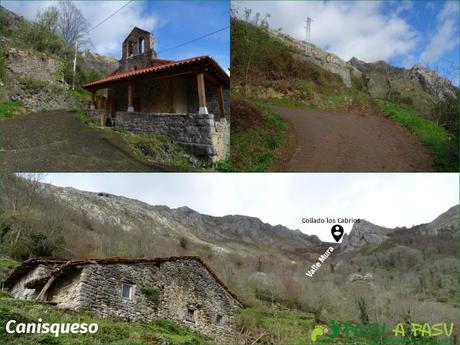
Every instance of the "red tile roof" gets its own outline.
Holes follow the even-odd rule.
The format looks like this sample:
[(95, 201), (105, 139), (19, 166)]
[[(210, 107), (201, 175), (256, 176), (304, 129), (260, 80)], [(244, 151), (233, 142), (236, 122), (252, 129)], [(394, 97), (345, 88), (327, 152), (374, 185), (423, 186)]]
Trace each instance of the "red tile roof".
[(155, 66), (147, 67), (142, 69), (121, 73), (110, 75), (103, 79), (84, 85), (83, 88), (88, 88), (90, 89), (96, 86), (100, 86), (105, 84), (109, 84), (115, 81), (117, 81), (147, 74), (154, 74), (161, 71), (167, 71), (176, 69), (184, 66), (197, 65), (204, 65), (208, 64), (213, 68), (214, 72), (219, 74), (220, 78), (222, 78), (227, 82), (229, 81), (229, 77), (227, 73), (222, 69), (216, 61), (209, 56), (200, 56), (192, 58), (173, 62), (167, 62), (163, 64)]

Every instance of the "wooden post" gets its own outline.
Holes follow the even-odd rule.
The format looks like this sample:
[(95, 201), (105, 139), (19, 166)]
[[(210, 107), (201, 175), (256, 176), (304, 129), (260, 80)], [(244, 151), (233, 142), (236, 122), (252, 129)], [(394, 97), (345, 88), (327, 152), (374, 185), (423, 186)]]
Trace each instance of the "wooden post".
[(198, 75), (197, 73), (197, 86), (198, 90), (199, 106), (199, 114), (208, 114), (208, 110), (206, 105), (205, 84), (204, 79), (204, 75), (203, 73), (199, 73)]
[(128, 108), (127, 112), (134, 112), (133, 103), (132, 87), (133, 89), (132, 84), (133, 83), (129, 83), (128, 86)]
[(218, 89), (219, 108), (219, 114), (221, 118), (223, 118), (225, 117), (225, 113), (224, 96), (223, 87), (221, 84)]
[(52, 276), (45, 285), (40, 292), (36, 298), (36, 300), (43, 300), (44, 296), (46, 292), (54, 281), (55, 280), (55, 276)]
[(97, 91), (93, 90), (91, 92), (91, 100), (90, 109), (93, 110), (95, 109), (95, 102), (96, 92)]

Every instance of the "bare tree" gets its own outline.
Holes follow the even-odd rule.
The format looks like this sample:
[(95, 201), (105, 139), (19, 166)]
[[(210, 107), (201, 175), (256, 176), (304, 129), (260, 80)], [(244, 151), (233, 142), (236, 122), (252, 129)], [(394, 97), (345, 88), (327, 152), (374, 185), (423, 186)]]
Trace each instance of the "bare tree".
[(88, 24), (85, 18), (80, 11), (70, 0), (59, 1), (59, 12), (58, 31), (62, 38), (69, 44), (73, 44), (77, 40), (81, 40), (88, 29)]
[(429, 67), (431, 70), (435, 71), (437, 75), (433, 76), (431, 85), (433, 96), (433, 103), (432, 116), (434, 121), (438, 124), (448, 129), (452, 132), (456, 133), (458, 129), (458, 101), (453, 87), (450, 89), (448, 81), (440, 75), (451, 77), (454, 79), (458, 76), (458, 65), (452, 63), (441, 69), (438, 65), (433, 65)]
[(37, 13), (37, 20), (36, 20), (42, 30), (46, 30), (46, 31), (54, 34), (57, 33), (58, 27), (59, 15), (59, 11), (54, 5), (43, 10), (39, 10)]

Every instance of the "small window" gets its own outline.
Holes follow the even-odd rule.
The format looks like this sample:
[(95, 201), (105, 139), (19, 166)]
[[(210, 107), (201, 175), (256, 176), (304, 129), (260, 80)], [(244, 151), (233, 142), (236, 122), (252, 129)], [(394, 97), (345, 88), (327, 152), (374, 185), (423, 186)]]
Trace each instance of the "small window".
[(144, 40), (141, 36), (141, 38), (139, 38), (139, 52), (141, 55), (144, 51)]
[(187, 310), (186, 317), (186, 321), (193, 322), (195, 322), (195, 310), (191, 308), (188, 308)]
[(138, 70), (137, 69), (137, 66), (134, 66), (134, 71)]
[(129, 41), (128, 44), (128, 55), (129, 57), (133, 56), (133, 52), (134, 46), (133, 42)]
[(122, 297), (127, 299), (132, 300), (134, 296), (134, 285), (125, 283), (122, 284), (122, 289), (121, 291)]
[(215, 320), (215, 324), (218, 325), (222, 325), (223, 317), (222, 315), (217, 314)]

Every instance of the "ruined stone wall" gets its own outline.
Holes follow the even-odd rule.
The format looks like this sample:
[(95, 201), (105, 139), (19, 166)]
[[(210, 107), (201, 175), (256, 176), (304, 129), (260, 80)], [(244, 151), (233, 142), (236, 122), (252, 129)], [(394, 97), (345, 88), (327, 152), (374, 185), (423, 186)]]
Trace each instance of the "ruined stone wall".
[(216, 121), (214, 114), (172, 114), (128, 112), (116, 112), (116, 125), (129, 131), (135, 133), (158, 133), (167, 136), (175, 143), (182, 146), (190, 153), (199, 156), (207, 157), (214, 161), (225, 159), (229, 152), (230, 128), (228, 121), (224, 118)]
[[(58, 307), (90, 310), (101, 316), (132, 321), (143, 321), (161, 318), (173, 320), (199, 332), (219, 342), (228, 342), (235, 341), (236, 332), (235, 327), (235, 318), (240, 306), (210, 274), (201, 264), (193, 260), (178, 260), (166, 262), (161, 264), (141, 263), (133, 265), (119, 264), (84, 266), (80, 276), (73, 276), (74, 283), (57, 280), (49, 297), (49, 301), (58, 303)], [(123, 283), (134, 284), (134, 294), (132, 299), (122, 298), (121, 289)], [(143, 287), (154, 289), (160, 294), (157, 302), (152, 302), (142, 291)], [(194, 321), (186, 321), (189, 308), (194, 311)], [(75, 298), (73, 293), (69, 293), (71, 285), (74, 291), (79, 290), (79, 297)], [(217, 325), (216, 321), (217, 314), (222, 316), (221, 324)], [(76, 308), (74, 301), (79, 301)]]
[(25, 299), (34, 299), (38, 295), (40, 291), (36, 291), (35, 289), (31, 289), (25, 288), (25, 284), (34, 279), (39, 278), (45, 275), (57, 266), (51, 265), (48, 266), (40, 264), (21, 277), (16, 283), (15, 285), (11, 287), (10, 291), (11, 295), (16, 298)]
[(81, 310), (83, 305), (82, 294), (81, 292), (84, 285), (84, 277), (81, 270), (78, 270), (66, 276), (59, 279), (58, 283), (53, 283), (46, 293), (46, 300), (56, 303), (59, 308), (77, 310)]

